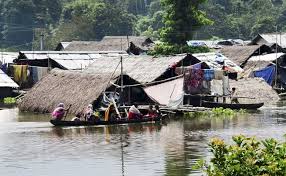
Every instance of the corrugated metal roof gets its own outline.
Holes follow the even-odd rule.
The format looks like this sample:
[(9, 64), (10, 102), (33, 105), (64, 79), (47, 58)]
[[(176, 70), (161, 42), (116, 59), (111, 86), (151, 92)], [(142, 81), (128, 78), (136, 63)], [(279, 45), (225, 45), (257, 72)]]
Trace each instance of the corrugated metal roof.
[(31, 60), (35, 60), (39, 59), (39, 60), (43, 59), (47, 59), (49, 58), (55, 61), (67, 69), (75, 70), (78, 69), (82, 69), (84, 68), (93, 62), (97, 59), (104, 57), (111, 57), (125, 55), (129, 55), (124, 51), (115, 51), (107, 52), (103, 51), (97, 52), (84, 51), (86, 52), (80, 51), (35, 51), (37, 52), (29, 51), (21, 51), (20, 53), (26, 57), (24, 58)]
[(277, 44), (284, 48), (286, 48), (286, 33), (279, 34), (277, 33), (278, 34), (272, 33), (268, 34), (260, 34), (260, 35), (263, 39), (269, 43), (279, 43)]
[(0, 69), (0, 87), (7, 87), (18, 88), (19, 86), (6, 74)]
[(204, 62), (210, 67), (213, 69), (222, 69), (222, 65), (217, 62), (219, 60), (217, 59), (221, 59), (224, 60), (225, 64), (225, 66), (227, 66), (233, 69), (238, 72), (242, 72), (243, 70), (243, 69), (226, 57), (224, 55), (216, 53), (200, 53), (198, 54), (194, 54), (192, 55), (201, 61)]
[(256, 56), (251, 57), (248, 61), (251, 62), (268, 61), (271, 62), (284, 55), (286, 54), (284, 53), (276, 53), (278, 54), (274, 53), (270, 53), (272, 54), (268, 54)]

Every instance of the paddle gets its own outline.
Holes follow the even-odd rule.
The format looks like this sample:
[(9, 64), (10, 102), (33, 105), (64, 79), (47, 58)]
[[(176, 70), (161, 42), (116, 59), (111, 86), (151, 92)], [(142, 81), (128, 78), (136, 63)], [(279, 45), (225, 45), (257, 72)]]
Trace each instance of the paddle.
[(66, 111), (64, 118), (64, 120), (65, 120), (68, 113), (70, 109), (71, 105), (72, 106), (71, 103)]

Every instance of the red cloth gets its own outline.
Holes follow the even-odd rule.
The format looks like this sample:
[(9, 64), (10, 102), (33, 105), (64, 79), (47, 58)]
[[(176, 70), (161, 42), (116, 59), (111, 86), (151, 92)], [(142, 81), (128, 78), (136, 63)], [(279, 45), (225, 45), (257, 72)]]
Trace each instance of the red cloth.
[(128, 113), (128, 118), (129, 120), (136, 119), (136, 114), (131, 112)]

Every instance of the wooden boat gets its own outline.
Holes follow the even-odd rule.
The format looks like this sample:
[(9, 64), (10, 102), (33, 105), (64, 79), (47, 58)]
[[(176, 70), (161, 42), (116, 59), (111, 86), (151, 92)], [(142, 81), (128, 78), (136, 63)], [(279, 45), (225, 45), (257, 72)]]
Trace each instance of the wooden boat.
[(95, 122), (89, 121), (66, 121), (54, 120), (50, 120), (50, 123), (54, 125), (55, 126), (88, 126), (105, 125), (111, 125), (122, 124), (139, 123), (150, 122), (154, 122), (162, 120), (162, 119), (161, 115), (160, 117), (150, 118), (146, 118), (130, 120), (126, 119), (119, 120), (113, 121), (93, 121)]
[(225, 103), (216, 102), (202, 101), (202, 105), (203, 107), (212, 108), (217, 108), (222, 107), (222, 108), (239, 109), (245, 109), (254, 110), (259, 108), (263, 106), (264, 104), (265, 103), (260, 103), (244, 104), (239, 104), (241, 103), (237, 104)]

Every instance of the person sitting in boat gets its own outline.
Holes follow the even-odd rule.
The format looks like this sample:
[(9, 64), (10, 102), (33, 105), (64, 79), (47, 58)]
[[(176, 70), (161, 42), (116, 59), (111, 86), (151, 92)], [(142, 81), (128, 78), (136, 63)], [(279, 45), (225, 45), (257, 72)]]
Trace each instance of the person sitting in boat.
[(52, 113), (52, 120), (62, 120), (63, 116), (64, 118), (65, 112), (68, 110), (64, 109), (64, 103), (59, 103)]
[(73, 117), (71, 121), (81, 121), (81, 116), (82, 114), (81, 113), (77, 113), (75, 117), (74, 118)]
[(128, 120), (137, 119), (143, 118), (142, 117), (143, 115), (141, 113), (138, 109), (138, 108), (137, 104), (133, 105), (129, 108), (128, 116)]
[(156, 111), (154, 110), (152, 105), (149, 105), (147, 116), (147, 117), (152, 118), (154, 118), (156, 115)]
[(105, 121), (114, 121), (118, 119), (118, 116), (115, 109), (114, 105), (111, 103), (108, 107), (105, 112), (105, 119), (104, 117)]
[(234, 86), (231, 91), (231, 103), (234, 103), (239, 104), (239, 102), (237, 96), (236, 88)]
[(84, 113), (84, 117), (86, 121), (93, 121), (94, 120), (94, 116), (93, 105), (91, 104), (89, 104), (85, 110)]

